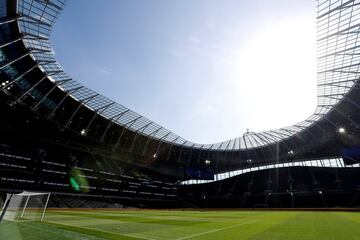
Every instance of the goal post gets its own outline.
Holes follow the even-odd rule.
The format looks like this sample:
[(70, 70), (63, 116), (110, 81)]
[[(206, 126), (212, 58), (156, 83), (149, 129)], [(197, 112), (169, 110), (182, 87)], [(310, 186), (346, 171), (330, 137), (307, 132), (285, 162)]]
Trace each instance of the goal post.
[(4, 219), (5, 215), (5, 214), (7, 211), (10, 201), (11, 197), (12, 199), (13, 194), (6, 194), (6, 199), (4, 201), (2, 209), (0, 215), (0, 222)]
[(8, 194), (5, 201), (3, 205), (2, 211), (0, 215), (0, 221), (5, 220), (9, 221), (30, 220), (39, 221), (43, 221), (50, 197), (52, 193), (47, 193), (29, 192), (25, 191), (18, 194)]

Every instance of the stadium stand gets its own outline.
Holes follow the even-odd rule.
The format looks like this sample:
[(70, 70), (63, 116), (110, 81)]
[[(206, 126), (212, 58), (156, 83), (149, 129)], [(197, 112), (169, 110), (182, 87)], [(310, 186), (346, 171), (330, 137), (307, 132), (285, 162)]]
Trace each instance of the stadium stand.
[[(23, 191), (52, 192), (50, 206), (62, 208), (143, 207), (159, 208), (170, 207), (241, 207), (245, 208), (292, 207), (359, 207), (360, 117), (359, 67), (360, 61), (358, 32), (354, 32), (360, 18), (360, 9), (355, 1), (318, 1), (318, 104), (314, 113), (304, 121), (289, 127), (257, 133), (248, 132), (237, 138), (214, 144), (198, 144), (184, 139), (154, 122), (107, 98), (85, 87), (66, 74), (54, 56), (49, 39), (53, 25), (66, 5), (67, 0), (0, 0), (0, 188), (3, 193), (18, 193)], [(208, 182), (200, 182), (205, 179), (185, 179), (185, 169), (202, 169), (216, 176), (206, 176)], [(330, 167), (324, 165), (311, 166), (313, 160), (323, 164), (323, 159), (334, 159), (340, 163)], [(311, 165), (295, 165), (300, 161)], [(200, 178), (205, 175), (201, 172), (196, 176)]]

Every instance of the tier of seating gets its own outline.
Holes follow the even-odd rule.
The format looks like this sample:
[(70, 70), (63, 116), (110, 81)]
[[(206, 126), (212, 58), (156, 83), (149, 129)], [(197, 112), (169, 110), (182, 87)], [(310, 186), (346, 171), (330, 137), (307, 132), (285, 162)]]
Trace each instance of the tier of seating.
[(173, 180), (166, 179), (166, 176), (148, 170), (144, 170), (132, 165), (112, 160), (96, 154), (77, 151), (67, 148), (50, 148), (31, 150), (26, 151), (23, 147), (19, 151), (14, 145), (6, 144), (0, 144), (0, 188), (7, 189), (13, 189), (16, 191), (26, 190), (73, 193), (86, 193), (90, 195), (103, 195), (134, 198), (159, 199), (175, 200), (176, 185)]
[(205, 184), (183, 186), (179, 189), (178, 193), (185, 205), (187, 203), (199, 207), (242, 207), (246, 208), (261, 207), (353, 207), (360, 206), (360, 176), (356, 173), (357, 169), (351, 168), (336, 168), (332, 169), (326, 168), (297, 167), (292, 168), (270, 169), (245, 174), (221, 181)]

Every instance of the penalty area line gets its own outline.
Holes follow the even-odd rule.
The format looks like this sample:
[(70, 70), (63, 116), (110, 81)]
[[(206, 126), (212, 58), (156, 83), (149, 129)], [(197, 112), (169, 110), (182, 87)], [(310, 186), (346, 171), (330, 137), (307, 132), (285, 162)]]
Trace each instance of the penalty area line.
[(203, 235), (216, 232), (232, 228), (243, 225), (250, 224), (255, 222), (259, 222), (257, 221), (251, 221), (249, 222), (245, 222), (229, 226), (216, 229), (208, 231), (203, 232), (196, 234), (191, 235), (179, 238), (175, 239), (177, 240), (180, 240), (187, 239)]
[(51, 223), (61, 225), (72, 227), (78, 228), (91, 230), (96, 231), (112, 234), (121, 236), (125, 236), (139, 239), (148, 240), (155, 240), (157, 239), (149, 238), (148, 238), (144, 236), (134, 235), (130, 234), (126, 234), (114, 232), (104, 230), (93, 228), (86, 227), (82, 226), (81, 227), (79, 226), (74, 225), (66, 224), (61, 223), (52, 221), (44, 221)]

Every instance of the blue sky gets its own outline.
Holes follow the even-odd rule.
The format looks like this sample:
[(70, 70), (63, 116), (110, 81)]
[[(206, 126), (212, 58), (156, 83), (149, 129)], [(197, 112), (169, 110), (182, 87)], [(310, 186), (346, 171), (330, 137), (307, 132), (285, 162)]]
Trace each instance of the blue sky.
[(316, 103), (316, 2), (312, 0), (301, 1), (295, 0), (255, 0), (249, 1), (233, 0), (71, 0), (55, 26), (52, 39), (57, 58), (64, 68), (74, 79), (169, 129), (187, 139), (199, 143), (212, 143), (240, 136), (248, 128), (253, 131), (262, 131), (294, 124), (305, 119), (314, 111)]

